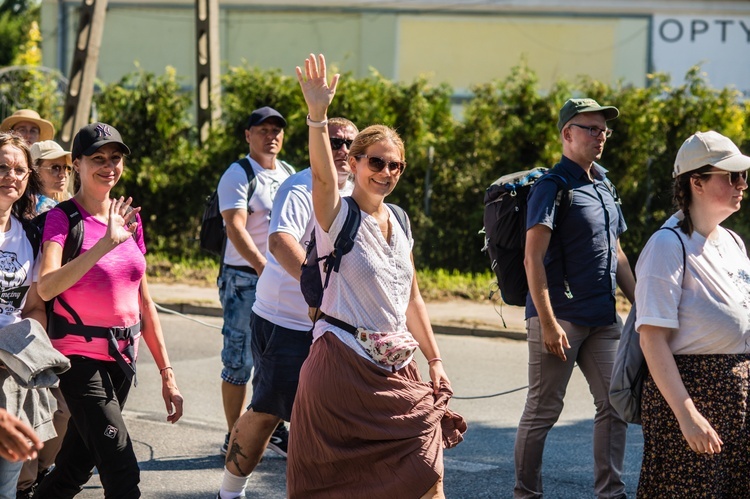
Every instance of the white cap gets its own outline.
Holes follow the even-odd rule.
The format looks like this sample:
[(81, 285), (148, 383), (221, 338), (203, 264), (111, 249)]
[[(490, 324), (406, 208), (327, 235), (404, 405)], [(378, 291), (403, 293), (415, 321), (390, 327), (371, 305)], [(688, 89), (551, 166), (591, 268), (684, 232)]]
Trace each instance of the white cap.
[(68, 165), (72, 164), (71, 153), (68, 151), (63, 150), (63, 148), (53, 140), (46, 140), (33, 143), (30, 149), (33, 164), (39, 160), (56, 159), (63, 157), (65, 157)]
[(689, 137), (683, 144), (678, 151), (674, 165), (673, 178), (688, 172), (697, 170), (705, 166), (710, 165), (725, 171), (738, 172), (750, 169), (750, 157), (743, 155), (735, 144), (728, 138), (714, 131), (697, 132)]

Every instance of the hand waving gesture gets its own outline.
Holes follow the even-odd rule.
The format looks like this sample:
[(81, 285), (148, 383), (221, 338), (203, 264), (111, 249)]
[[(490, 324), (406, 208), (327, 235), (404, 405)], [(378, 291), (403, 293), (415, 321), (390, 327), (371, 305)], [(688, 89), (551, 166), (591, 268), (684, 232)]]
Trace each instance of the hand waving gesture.
[(110, 200), (109, 217), (107, 229), (104, 237), (110, 239), (114, 244), (119, 244), (127, 240), (135, 231), (137, 227), (137, 223), (135, 217), (141, 208), (132, 208), (130, 205), (132, 201), (131, 196), (124, 200), (124, 196), (119, 198)]
[(305, 69), (304, 74), (299, 66), (296, 67), (297, 76), (306, 102), (308, 106), (310, 116), (312, 120), (321, 121), (325, 119), (328, 106), (332, 102), (340, 75), (336, 74), (332, 77), (330, 85), (327, 82), (326, 66), (325, 57), (320, 53), (317, 58), (311, 53), (305, 61)]

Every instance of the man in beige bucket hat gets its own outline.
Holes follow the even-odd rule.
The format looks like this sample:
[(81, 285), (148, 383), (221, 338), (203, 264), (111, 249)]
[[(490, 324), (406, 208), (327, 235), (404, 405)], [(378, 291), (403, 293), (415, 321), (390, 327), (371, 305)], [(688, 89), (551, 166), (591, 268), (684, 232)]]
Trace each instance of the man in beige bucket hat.
[(55, 133), (55, 129), (52, 123), (46, 120), (42, 119), (38, 112), (28, 109), (21, 109), (4, 119), (0, 125), (0, 131), (14, 131), (21, 135), (30, 146), (36, 142), (42, 140), (53, 140)]

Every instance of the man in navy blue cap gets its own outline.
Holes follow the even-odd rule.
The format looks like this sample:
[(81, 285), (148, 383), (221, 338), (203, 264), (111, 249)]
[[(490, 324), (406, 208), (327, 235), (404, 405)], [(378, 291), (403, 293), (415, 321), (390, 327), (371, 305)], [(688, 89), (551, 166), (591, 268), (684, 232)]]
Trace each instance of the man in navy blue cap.
[[(220, 179), (218, 187), (219, 207), (225, 223), (227, 237), (218, 282), (220, 300), (224, 311), (222, 362), (222, 398), (228, 431), (220, 451), (222, 455), (226, 455), (230, 432), (245, 405), (247, 386), (253, 366), (250, 344), (251, 334), (250, 317), (255, 298), (257, 282), (265, 267), (270, 212), (275, 195), (281, 183), (295, 171), (290, 165), (277, 159), (283, 143), (286, 120), (277, 110), (267, 106), (252, 111), (246, 126), (245, 139), (249, 147), (249, 155), (231, 164)], [(286, 430), (282, 423), (277, 430), (279, 438), (287, 440)]]

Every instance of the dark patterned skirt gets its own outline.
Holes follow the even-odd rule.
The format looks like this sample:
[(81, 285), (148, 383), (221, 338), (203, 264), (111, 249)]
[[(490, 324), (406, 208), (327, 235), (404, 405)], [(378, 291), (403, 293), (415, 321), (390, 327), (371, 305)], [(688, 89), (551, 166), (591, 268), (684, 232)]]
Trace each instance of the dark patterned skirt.
[(447, 387), (434, 396), (430, 384), (422, 381), (415, 361), (395, 372), (386, 371), (359, 356), (331, 333), (326, 333), (314, 343), (300, 374), (300, 381), (292, 412), (287, 469), (287, 492), (289, 498), (354, 499), (404, 499), (419, 498), (429, 490), (443, 474), (443, 449), (461, 442), (466, 425), (462, 418), (446, 408), (452, 394)]
[(721, 452), (713, 455), (699, 454), (691, 450), (683, 436), (676, 418), (654, 382), (650, 374), (643, 384), (642, 409), (644, 451), (637, 498), (718, 498), (735, 499), (750, 498), (750, 428), (748, 421), (750, 370), (750, 355), (739, 355), (677, 355), (675, 360), (683, 382), (696, 407), (717, 432), (723, 443)]

